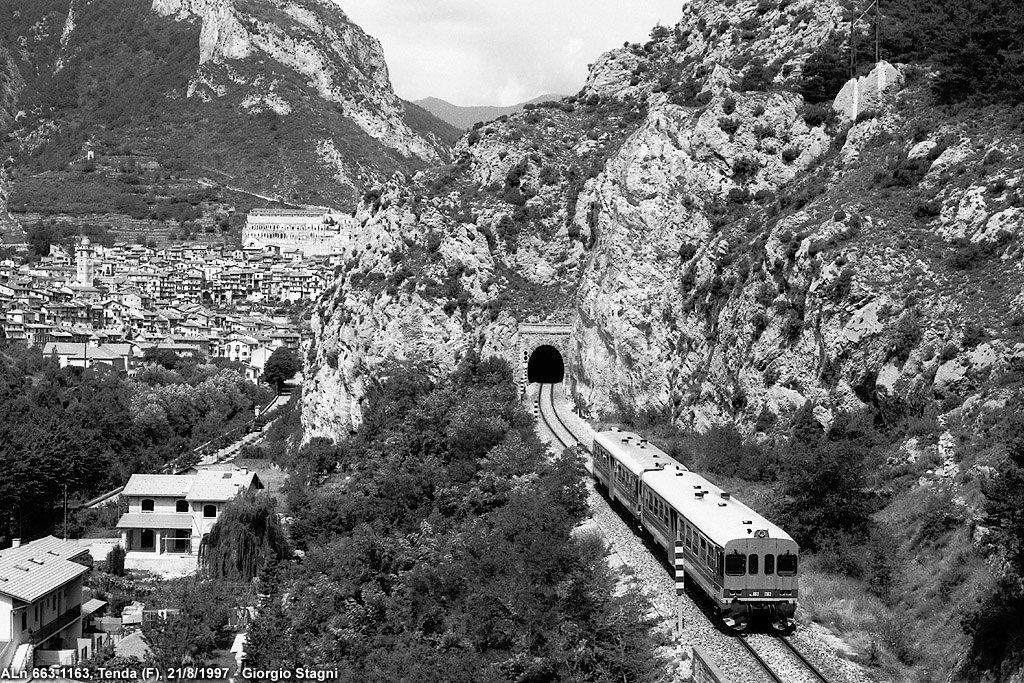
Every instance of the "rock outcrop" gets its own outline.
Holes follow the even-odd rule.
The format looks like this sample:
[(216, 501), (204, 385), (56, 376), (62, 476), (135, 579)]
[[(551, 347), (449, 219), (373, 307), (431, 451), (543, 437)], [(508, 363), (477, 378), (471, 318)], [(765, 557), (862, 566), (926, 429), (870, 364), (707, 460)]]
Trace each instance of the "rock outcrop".
[(353, 24), (338, 6), (330, 2), (309, 1), (278, 6), (271, 3), (260, 3), (258, 12), (247, 3), (237, 3), (232, 0), (153, 0), (153, 10), (162, 15), (201, 22), (198, 70), (189, 88), (189, 96), (220, 96), (227, 90), (242, 87), (249, 91), (245, 100), (249, 109), (271, 109), (282, 115), (290, 112), (280, 88), (284, 82), (260, 72), (253, 74), (233, 62), (269, 59), (298, 74), (325, 100), (342, 106), (344, 111), (365, 133), (402, 154), (436, 162), (440, 159), (436, 141), (431, 141), (412, 131), (402, 118), (404, 107), (393, 93), (380, 42)]
[[(1021, 282), (1019, 162), (1009, 128), (981, 131), (960, 120), (927, 125), (919, 120), (923, 83), (908, 84), (903, 68), (881, 63), (856, 85), (857, 103), (840, 93), (833, 113), (804, 102), (795, 87), (806, 58), (840, 26), (839, 3), (706, 2), (691, 3), (677, 27), (656, 31), (648, 45), (629, 45), (598, 58), (582, 92), (554, 107), (539, 108), (487, 124), (458, 144), (456, 166), (391, 187), (362, 212), (365, 226), (377, 234), (338, 279), (337, 293), (321, 302), (319, 334), (309, 373), (319, 379), (306, 398), (305, 424), (311, 434), (343, 434), (356, 418), (362, 388), (350, 378), (385, 359), (469, 348), (514, 348), (514, 323), (532, 316), (569, 316), (574, 326), (566, 379), (578, 406), (591, 414), (650, 413), (695, 430), (733, 421), (748, 433), (784, 429), (796, 409), (812, 400), (816, 419), (827, 425), (837, 413), (870, 405), (888, 420), (932, 405), (938, 411), (979, 390), (1014, 363), (1012, 344), (996, 343), (979, 355), (979, 342), (1003, 336), (1024, 303), (1015, 290)], [(383, 296), (407, 264), (421, 263), (411, 254), (435, 251), (433, 278), (444, 286), (406, 285), (413, 295)], [(972, 289), (972, 271), (990, 264), (1001, 295)], [(369, 265), (379, 285), (366, 287)], [(326, 408), (340, 400), (341, 418)], [(347, 358), (340, 349), (362, 348)]]
[[(849, 80), (837, 95), (832, 107), (847, 121), (856, 121), (864, 112), (873, 112), (883, 107), (886, 94), (898, 91), (904, 83), (904, 78), (900, 71), (886, 61), (879, 61), (868, 75)], [(928, 153), (919, 148), (918, 153)]]

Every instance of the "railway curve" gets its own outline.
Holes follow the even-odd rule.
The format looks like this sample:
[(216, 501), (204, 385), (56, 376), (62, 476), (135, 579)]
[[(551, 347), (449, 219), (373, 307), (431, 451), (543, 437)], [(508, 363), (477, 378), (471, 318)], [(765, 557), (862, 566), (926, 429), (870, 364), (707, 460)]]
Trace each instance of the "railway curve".
[[(769, 634), (751, 634), (740, 636), (729, 633), (700, 607), (688, 591), (685, 600), (676, 600), (674, 582), (665, 560), (655, 553), (634, 524), (612, 509), (606, 497), (600, 494), (591, 479), (588, 483), (593, 524), (606, 539), (616, 563), (627, 566), (661, 618), (662, 628), (675, 630), (679, 641), (689, 646), (698, 645), (711, 655), (727, 678), (720, 683), (739, 683), (752, 680), (783, 681), (787, 683), (850, 683), (866, 680), (862, 673), (852, 676), (851, 663), (844, 661), (845, 666), (827, 667), (837, 671), (827, 676), (787, 638)], [(590, 440), (566, 422), (560, 414), (555, 399), (555, 386), (539, 384), (535, 396), (534, 405), (536, 418), (555, 445), (565, 448), (576, 445), (586, 446)]]

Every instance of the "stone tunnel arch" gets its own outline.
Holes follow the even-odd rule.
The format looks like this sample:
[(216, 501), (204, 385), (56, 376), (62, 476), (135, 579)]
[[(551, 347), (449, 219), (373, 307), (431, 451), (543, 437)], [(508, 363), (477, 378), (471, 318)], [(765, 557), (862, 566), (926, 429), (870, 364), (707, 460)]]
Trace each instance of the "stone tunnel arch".
[(553, 384), (563, 382), (565, 375), (565, 369), (562, 354), (555, 346), (543, 344), (533, 350), (529, 357), (527, 368), (527, 383), (536, 383)]

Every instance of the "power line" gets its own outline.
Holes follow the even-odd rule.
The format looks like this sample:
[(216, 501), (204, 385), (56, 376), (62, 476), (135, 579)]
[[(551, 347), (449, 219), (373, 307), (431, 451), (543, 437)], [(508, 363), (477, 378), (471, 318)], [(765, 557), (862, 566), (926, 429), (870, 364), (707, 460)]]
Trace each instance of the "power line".
[(880, 0), (872, 0), (871, 4), (856, 18), (852, 18), (852, 9), (851, 14), (849, 44), (849, 74), (850, 78), (854, 78), (855, 66), (855, 25), (874, 8), (875, 56), (875, 64), (880, 60)]

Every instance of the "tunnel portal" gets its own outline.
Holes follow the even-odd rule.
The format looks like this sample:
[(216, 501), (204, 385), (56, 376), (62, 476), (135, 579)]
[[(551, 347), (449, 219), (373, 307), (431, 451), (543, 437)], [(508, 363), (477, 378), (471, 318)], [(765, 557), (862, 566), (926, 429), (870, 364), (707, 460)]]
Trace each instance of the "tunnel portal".
[(563, 382), (564, 377), (564, 363), (561, 353), (554, 347), (550, 345), (541, 345), (534, 350), (529, 358), (527, 369), (527, 383), (538, 383), (551, 384)]

